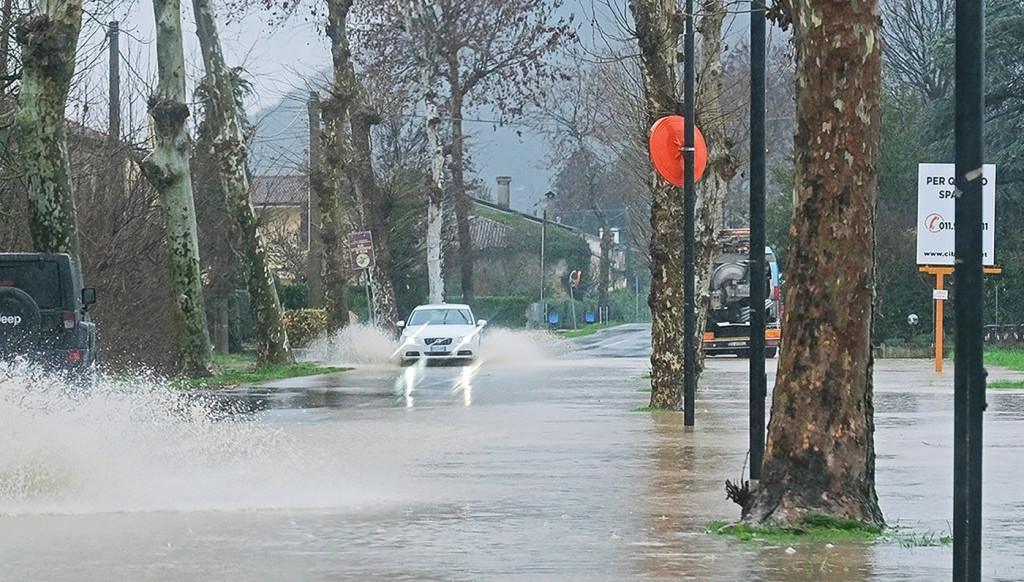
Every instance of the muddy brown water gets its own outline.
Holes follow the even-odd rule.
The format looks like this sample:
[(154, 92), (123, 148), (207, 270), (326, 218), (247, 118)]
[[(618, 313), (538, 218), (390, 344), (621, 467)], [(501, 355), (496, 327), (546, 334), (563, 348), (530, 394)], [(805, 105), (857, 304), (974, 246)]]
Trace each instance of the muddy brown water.
[[(738, 507), (724, 497), (724, 480), (740, 478), (747, 452), (746, 360), (711, 358), (697, 394), (696, 427), (684, 428), (681, 414), (634, 412), (647, 404), (647, 358), (636, 355), (646, 330), (635, 327), (572, 345), (509, 332), (493, 332), (490, 352), (479, 367), (400, 367), (387, 362), (387, 343), (358, 342), (360, 354), (330, 345), (317, 358), (356, 362), (352, 372), (182, 398), (151, 379), (109, 381), (88, 398), (71, 399), (43, 380), (0, 375), (0, 580), (470, 580), (931, 581), (951, 578), (951, 548), (927, 543), (952, 531), (952, 365), (940, 376), (927, 360), (880, 360), (876, 362), (877, 486), (883, 513), (898, 533), (874, 543), (844, 542), (755, 545), (705, 533), (708, 522), (738, 519)], [(1024, 390), (990, 391), (985, 423), (983, 579), (1002, 582), (1024, 580), (1024, 505), (1018, 487), (1024, 471)], [(1023, 375), (992, 369), (993, 379)]]

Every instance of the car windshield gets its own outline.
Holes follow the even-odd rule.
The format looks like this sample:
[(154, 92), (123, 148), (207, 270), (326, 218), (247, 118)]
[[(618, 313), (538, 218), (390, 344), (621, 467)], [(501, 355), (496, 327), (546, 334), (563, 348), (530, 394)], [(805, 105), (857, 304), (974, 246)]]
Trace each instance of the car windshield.
[(431, 309), (422, 309), (414, 310), (410, 316), (408, 325), (472, 325), (473, 321), (469, 309), (443, 308), (433, 308)]
[(0, 264), (0, 286), (6, 286), (19, 288), (33, 298), (33, 299), (41, 309), (55, 309), (61, 307), (61, 290), (58, 263), (51, 261), (37, 261), (29, 263), (18, 262), (14, 263)]

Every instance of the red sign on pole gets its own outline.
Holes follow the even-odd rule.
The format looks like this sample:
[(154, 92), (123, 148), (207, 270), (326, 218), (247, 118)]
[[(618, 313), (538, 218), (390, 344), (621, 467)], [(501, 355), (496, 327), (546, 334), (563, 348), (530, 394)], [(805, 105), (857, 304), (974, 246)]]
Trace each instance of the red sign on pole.
[(358, 270), (374, 268), (375, 263), (372, 238), (372, 233), (368, 231), (347, 234), (347, 239), (351, 256), (352, 267)]

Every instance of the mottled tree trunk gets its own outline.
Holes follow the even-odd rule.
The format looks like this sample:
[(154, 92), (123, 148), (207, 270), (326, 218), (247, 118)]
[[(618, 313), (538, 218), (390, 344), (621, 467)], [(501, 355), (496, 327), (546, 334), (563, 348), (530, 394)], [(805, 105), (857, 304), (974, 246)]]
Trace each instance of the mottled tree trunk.
[(76, 269), (80, 264), (78, 257), (78, 239), (65, 132), (65, 107), (75, 66), (76, 48), (82, 21), (82, 0), (57, 0), (37, 6), (17, 27), (17, 41), (21, 49), (22, 64), (20, 92), (16, 112), (16, 130), (19, 153), (27, 179), (30, 205), (29, 229), (35, 251), (70, 253), (75, 259)]
[[(651, 229), (650, 252), (651, 286), (648, 302), (652, 313), (651, 406), (676, 410), (682, 409), (682, 381), (684, 370), (683, 242), (681, 229), (684, 212), (681, 190), (662, 180), (652, 169), (650, 178), (651, 196)], [(660, 117), (676, 113), (679, 91), (676, 67), (678, 38), (680, 33), (677, 8), (674, 0), (634, 0), (630, 5), (635, 22), (649, 127)]]
[(269, 256), (249, 198), (249, 171), (247, 151), (230, 71), (225, 64), (210, 0), (192, 0), (197, 23), (197, 31), (206, 71), (205, 83), (208, 94), (208, 108), (209, 126), (214, 130), (213, 155), (217, 163), (228, 214), (231, 220), (235, 251), (242, 264), (250, 301), (250, 306), (257, 346), (257, 361), (261, 364), (294, 364), (284, 323), (282, 310), (270, 265)]
[(442, 303), (445, 297), (443, 237), (444, 225), (444, 170), (446, 155), (441, 135), (441, 118), (438, 88), (439, 77), (436, 65), (436, 47), (438, 40), (433, 31), (437, 29), (436, 15), (428, 0), (411, 0), (404, 15), (406, 31), (414, 46), (424, 98), (428, 155), (430, 159), (430, 183), (426, 186), (427, 206), (426, 251), (429, 297), (430, 303)]
[(345, 130), (347, 123), (347, 101), (349, 97), (339, 85), (339, 63), (347, 62), (350, 56), (345, 29), (345, 22), (353, 0), (329, 0), (328, 5), (328, 21), (327, 34), (331, 41), (331, 50), (334, 66), (334, 81), (330, 95), (322, 104), (321, 113), (324, 124), (322, 139), (322, 163), (316, 164), (319, 169), (311, 178), (312, 187), (316, 194), (320, 218), (320, 239), (324, 254), (322, 279), (324, 290), (324, 301), (330, 322), (337, 329), (349, 324), (349, 312), (347, 298), (347, 277), (345, 256), (346, 248), (342, 230), (344, 219), (341, 204), (341, 194), (346, 184), (343, 169), (345, 161)]
[[(718, 252), (717, 238), (723, 222), (723, 209), (730, 182), (736, 174), (737, 164), (731, 152), (722, 105), (722, 27), (726, 12), (723, 0), (705, 0), (702, 5), (702, 16), (697, 27), (701, 39), (699, 84), (695, 92), (695, 115), (708, 149), (707, 167), (698, 185), (695, 218), (695, 292), (697, 311), (695, 334), (696, 346), (702, 346), (710, 302), (711, 263)], [(700, 350), (698, 360), (698, 375), (703, 368), (704, 353)]]
[(143, 173), (158, 192), (167, 214), (168, 243), (170, 259), (170, 271), (180, 364), (184, 373), (192, 375), (208, 375), (212, 373), (212, 349), (204, 307), (190, 166), (190, 140), (186, 124), (189, 113), (185, 100), (185, 79), (182, 32), (180, 18), (180, 4), (178, 0), (153, 0), (157, 32), (158, 88), (149, 101), (149, 112), (154, 122), (154, 151), (140, 162)]
[[(371, 285), (377, 326), (391, 334), (397, 335), (398, 331), (396, 324), (398, 320), (397, 306), (393, 282), (390, 234), (386, 218), (389, 213), (389, 207), (383, 191), (379, 185), (372, 164), (371, 139), (371, 128), (376, 118), (361, 105), (359, 110), (351, 115), (352, 162), (351, 167), (352, 172), (351, 179), (362, 202), (365, 229), (372, 231), (375, 263), (372, 269)], [(350, 72), (355, 83), (354, 71)]]
[(429, 299), (431, 303), (442, 303), (445, 297), (443, 270), (444, 259), (442, 241), (443, 224), (444, 174), (445, 155), (441, 135), (440, 109), (437, 102), (438, 98), (435, 82), (436, 79), (425, 66), (422, 76), (426, 88), (427, 136), (431, 166), (430, 183), (427, 188), (428, 200), (426, 241)]
[(470, 229), (469, 215), (472, 209), (472, 203), (466, 191), (464, 168), (465, 147), (462, 120), (464, 99), (463, 87), (460, 82), (457, 55), (449, 55), (448, 62), (449, 82), (452, 92), (450, 99), (451, 111), (451, 173), (453, 197), (455, 209), (459, 255), (456, 261), (459, 265), (462, 297), (463, 302), (475, 308), (474, 267), (474, 257)]
[[(370, 281), (374, 299), (374, 312), (377, 317), (377, 326), (390, 334), (397, 335), (398, 307), (395, 301), (391, 269), (391, 235), (386, 218), (391, 210), (374, 172), (370, 135), (370, 129), (377, 121), (377, 116), (367, 110), (365, 103), (360, 103), (349, 116), (352, 133), (352, 154), (350, 178), (355, 185), (356, 194), (361, 201), (365, 227), (374, 235), (374, 257), (373, 276)], [(355, 73), (349, 64), (349, 74), (352, 84), (356, 83)]]
[(782, 354), (774, 393), (761, 481), (744, 512), (746, 521), (792, 524), (811, 512), (883, 525), (874, 484), (875, 464), (870, 332), (872, 323), (874, 210), (880, 129), (881, 51), (877, 0), (795, 0), (784, 4), (794, 26), (797, 69), (797, 119), (795, 185), (797, 203), (790, 244)]

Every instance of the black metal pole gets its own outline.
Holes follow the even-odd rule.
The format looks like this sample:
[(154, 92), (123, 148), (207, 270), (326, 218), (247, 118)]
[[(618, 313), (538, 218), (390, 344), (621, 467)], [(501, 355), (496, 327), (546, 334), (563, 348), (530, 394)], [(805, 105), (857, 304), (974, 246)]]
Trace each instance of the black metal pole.
[(954, 304), (956, 328), (954, 374), (954, 469), (953, 580), (959, 582), (981, 581), (982, 421), (985, 404), (985, 372), (983, 366), (983, 347), (982, 187), (984, 88), (984, 2), (956, 0), (955, 63), (955, 157), (957, 194), (955, 202), (955, 291)]
[(750, 426), (749, 431), (750, 473), (751, 480), (759, 480), (764, 451), (765, 413), (765, 400), (767, 392), (767, 379), (765, 371), (765, 331), (766, 321), (765, 306), (767, 291), (765, 287), (766, 262), (765, 257), (765, 178), (766, 174), (765, 155), (765, 5), (759, 0), (751, 0), (750, 29), (751, 46), (750, 143), (750, 256), (749, 262), (751, 319), (750, 326), (749, 377)]
[(695, 142), (694, 107), (694, 51), (693, 6), (692, 0), (686, 0), (685, 7), (686, 12), (684, 46), (684, 135), (685, 147), (683, 152), (684, 172), (684, 279), (684, 426), (693, 426), (695, 422), (695, 393), (697, 385), (696, 361), (695, 252), (695, 201), (694, 146)]

